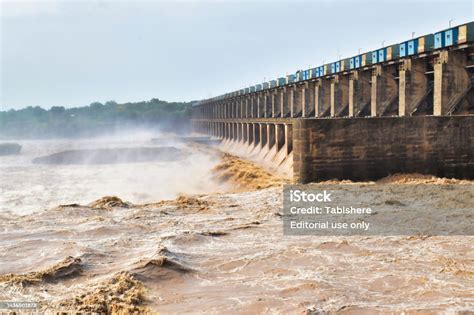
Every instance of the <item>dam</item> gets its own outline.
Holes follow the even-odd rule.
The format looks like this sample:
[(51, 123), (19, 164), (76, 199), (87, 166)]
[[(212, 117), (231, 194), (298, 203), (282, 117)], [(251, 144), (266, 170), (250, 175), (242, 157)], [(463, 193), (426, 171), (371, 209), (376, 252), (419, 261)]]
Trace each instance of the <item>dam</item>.
[(221, 140), (219, 149), (260, 163), (298, 183), (336, 179), (373, 180), (395, 173), (422, 173), (445, 177), (474, 179), (474, 21), (434, 33), (310, 69), (300, 70), (290, 75), (198, 102), (193, 108), (192, 124), (195, 132), (208, 135)]

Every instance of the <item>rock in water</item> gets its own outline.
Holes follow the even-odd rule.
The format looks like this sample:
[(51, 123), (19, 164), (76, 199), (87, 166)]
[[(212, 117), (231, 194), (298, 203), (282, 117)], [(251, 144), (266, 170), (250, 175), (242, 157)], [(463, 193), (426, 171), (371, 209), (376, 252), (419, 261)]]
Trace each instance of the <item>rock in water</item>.
[(133, 163), (155, 161), (174, 161), (182, 159), (184, 157), (184, 153), (179, 149), (172, 147), (139, 147), (137, 148), (96, 149), (90, 150), (69, 150), (33, 159), (31, 163), (38, 164), (104, 164), (127, 163)]
[(15, 155), (20, 153), (21, 149), (21, 145), (20, 145), (16, 143), (0, 143), (0, 156), (9, 155)]

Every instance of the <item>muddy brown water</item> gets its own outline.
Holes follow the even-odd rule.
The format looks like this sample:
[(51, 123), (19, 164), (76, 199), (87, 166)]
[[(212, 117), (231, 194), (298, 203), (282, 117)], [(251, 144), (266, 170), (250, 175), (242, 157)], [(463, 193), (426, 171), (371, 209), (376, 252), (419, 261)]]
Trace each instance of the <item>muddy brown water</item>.
[[(372, 312), (441, 313), (474, 310), (474, 257), (472, 236), (359, 236), (341, 237), (283, 236), (281, 186), (250, 191), (209, 193), (139, 204), (110, 198), (93, 203), (71, 204), (26, 214), (5, 211), (0, 214), (0, 301), (38, 301), (44, 309), (117, 312), (122, 310), (176, 314), (188, 313), (289, 314), (336, 312), (358, 314)], [(395, 209), (403, 205), (431, 208), (435, 211), (445, 211), (451, 207), (473, 207), (473, 183), (432, 178), (400, 175), (377, 183), (331, 182), (345, 189), (348, 204), (361, 197), (374, 204), (383, 203)]]

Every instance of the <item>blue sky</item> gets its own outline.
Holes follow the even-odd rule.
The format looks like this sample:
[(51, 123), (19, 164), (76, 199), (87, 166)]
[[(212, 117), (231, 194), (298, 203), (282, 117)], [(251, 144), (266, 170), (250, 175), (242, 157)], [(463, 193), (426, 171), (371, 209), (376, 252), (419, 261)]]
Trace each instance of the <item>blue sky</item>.
[(318, 1), (145, 1), (1, 1), (0, 57), (1, 69), (0, 110), (39, 105), (46, 108), (53, 106), (75, 107), (87, 105), (95, 101), (105, 102), (109, 100), (120, 102), (147, 100), (157, 98), (172, 101), (187, 101), (205, 98), (232, 91), (305, 68), (336, 60), (374, 49), (411, 38), (412, 31), (418, 36), (448, 27), (449, 19), (454, 25), (473, 20), (473, 1), (465, 1), (332, 1), (328, 0)]

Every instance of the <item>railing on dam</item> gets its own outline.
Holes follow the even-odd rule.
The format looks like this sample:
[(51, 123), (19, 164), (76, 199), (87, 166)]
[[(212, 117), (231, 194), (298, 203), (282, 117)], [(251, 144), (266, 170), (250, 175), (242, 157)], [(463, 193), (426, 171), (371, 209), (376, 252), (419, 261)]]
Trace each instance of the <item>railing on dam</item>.
[(236, 95), (221, 99), (204, 100), (193, 108), (193, 119), (273, 118), (348, 117), (381, 116), (446, 115), (460, 113), (464, 114), (472, 110), (472, 81), (474, 66), (474, 49), (468, 46), (464, 48), (457, 47), (444, 51), (437, 51), (421, 56), (415, 56), (377, 65), (287, 84), (283, 86), (271, 88), (242, 95)]

